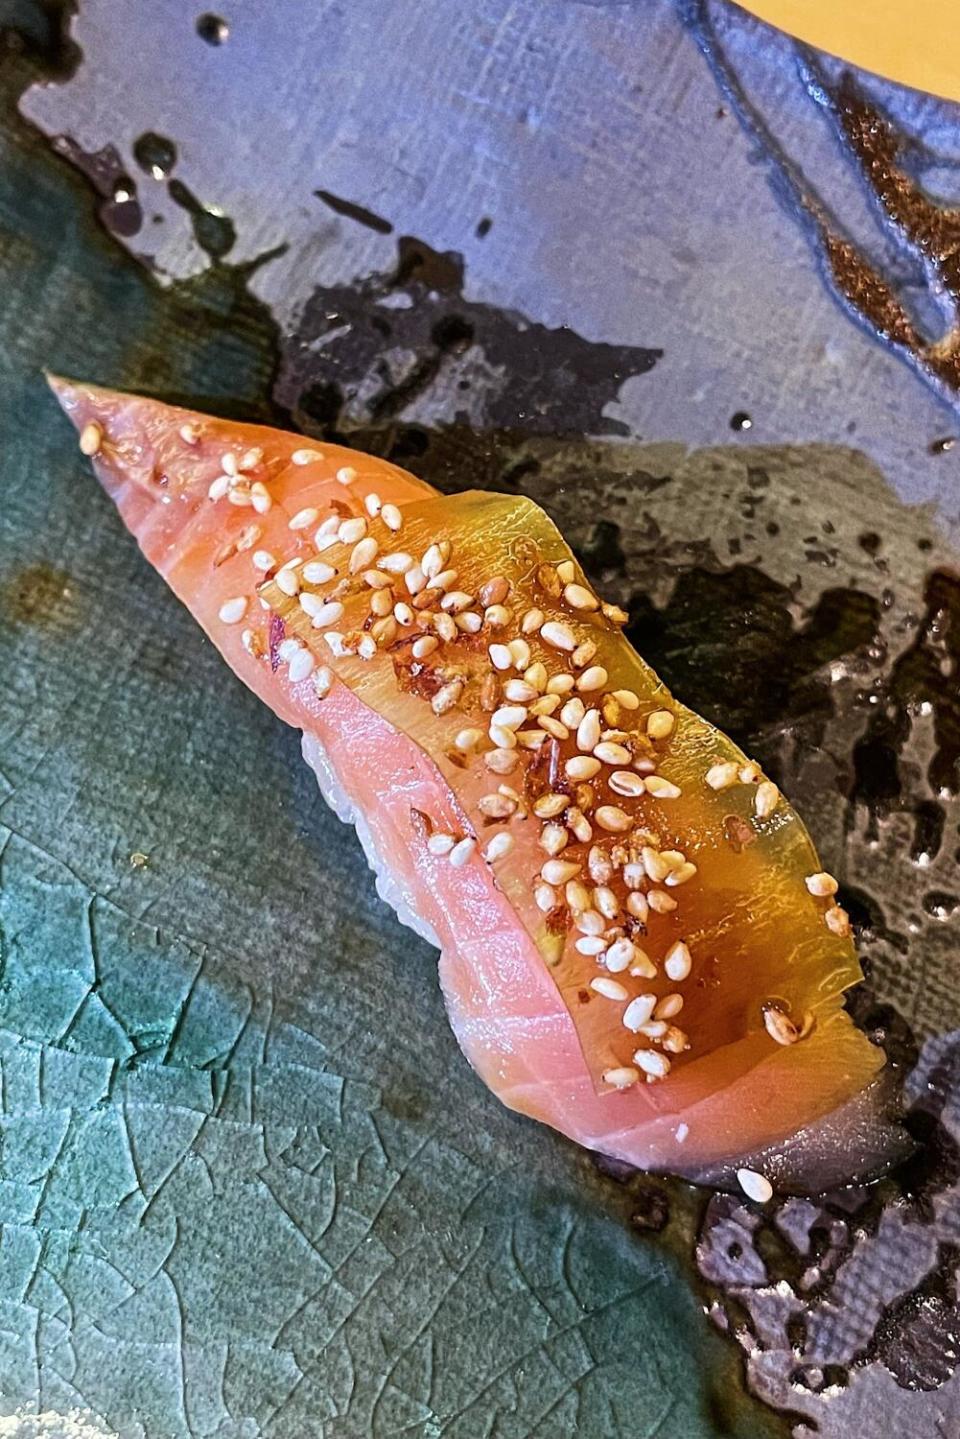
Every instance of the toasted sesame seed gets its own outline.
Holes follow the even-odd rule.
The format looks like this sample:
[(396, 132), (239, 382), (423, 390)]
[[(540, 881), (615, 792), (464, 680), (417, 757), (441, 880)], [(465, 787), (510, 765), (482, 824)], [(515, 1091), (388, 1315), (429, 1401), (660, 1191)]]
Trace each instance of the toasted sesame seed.
[(597, 808), (594, 817), (597, 824), (606, 831), (616, 833), (626, 833), (632, 826), (632, 820), (622, 809), (611, 805), (602, 805)]
[(647, 793), (660, 800), (673, 800), (681, 797), (682, 792), (679, 786), (656, 774), (646, 776), (644, 783)]
[(575, 947), (578, 952), (587, 956), (593, 957), (601, 955), (607, 947), (606, 942), (602, 937), (591, 935), (585, 935), (576, 941)]
[(539, 910), (544, 913), (548, 913), (558, 906), (558, 897), (555, 888), (543, 881), (539, 880), (534, 883), (533, 889), (535, 902)]
[(304, 647), (300, 647), (295, 655), (290, 658), (288, 673), (291, 682), (296, 683), (308, 678), (312, 673), (315, 667), (315, 659), (310, 650)]
[(302, 578), (311, 584), (323, 584), (334, 578), (337, 572), (335, 568), (320, 560), (314, 560), (306, 563), (302, 570)]
[(405, 552), (394, 552), (382, 557), (377, 564), (380, 569), (395, 574), (403, 574), (413, 566), (414, 560), (410, 554)]
[(754, 761), (749, 761), (740, 768), (738, 774), (740, 782), (746, 784), (759, 782), (761, 775), (761, 770), (759, 765)]
[(563, 592), (565, 600), (575, 609), (583, 611), (591, 611), (599, 609), (600, 602), (588, 589), (578, 583), (568, 583)]
[(635, 960), (636, 952), (634, 944), (628, 938), (622, 938), (615, 941), (606, 951), (605, 960), (608, 971), (615, 973), (627, 970)]
[(522, 633), (526, 635), (536, 632), (543, 625), (545, 618), (543, 611), (539, 608), (533, 607), (526, 611), (521, 620), (520, 628)]
[(797, 1027), (787, 1015), (778, 1007), (774, 1005), (766, 1005), (763, 1010), (763, 1018), (766, 1031), (775, 1042), (783, 1046), (788, 1046), (798, 1041), (799, 1035)]
[(649, 914), (649, 907), (647, 898), (641, 891), (631, 891), (627, 897), (626, 906), (628, 913), (642, 924), (646, 924)]
[(566, 761), (564, 768), (567, 777), (576, 781), (590, 779), (600, 771), (601, 766), (600, 761), (586, 755), (577, 755)]
[(667, 886), (672, 888), (681, 886), (690, 880), (697, 872), (697, 865), (686, 860), (683, 864), (671, 870), (666, 877), (665, 882)]
[(494, 749), (485, 753), (483, 758), (485, 766), (493, 772), (502, 775), (510, 773), (514, 770), (519, 760), (518, 754), (514, 751), (503, 749)]
[(662, 1048), (667, 1052), (673, 1054), (679, 1054), (691, 1048), (687, 1034), (681, 1028), (670, 1025), (662, 1041)]
[(652, 889), (646, 895), (649, 906), (654, 912), (662, 914), (673, 912), (677, 909), (678, 903), (676, 899), (669, 895), (664, 890)]
[(586, 711), (577, 728), (576, 740), (579, 749), (587, 753), (592, 753), (600, 741), (601, 727), (599, 712), (593, 708)]
[(544, 590), (553, 598), (559, 598), (562, 587), (558, 572), (554, 566), (549, 564), (541, 564), (538, 568), (536, 574), (537, 581)]
[(780, 799), (780, 792), (776, 784), (771, 781), (763, 781), (757, 785), (754, 800), (755, 813), (760, 818), (769, 817), (777, 807)]
[[(412, 653), (415, 659), (424, 659), (439, 648), (439, 641), (435, 636), (423, 635), (413, 642)], [(469, 731), (479, 737), (480, 731)]]
[(834, 934), (840, 937), (850, 936), (851, 928), (849, 917), (845, 910), (838, 905), (832, 905), (824, 912), (824, 921), (828, 929)]
[(359, 573), (371, 565), (379, 550), (379, 545), (375, 538), (367, 536), (356, 543), (351, 553), (349, 564), (349, 570), (351, 574)]
[(659, 1000), (654, 1011), (655, 1018), (667, 1020), (674, 1018), (680, 1013), (684, 1006), (684, 997), (678, 993), (671, 993)]
[(816, 897), (830, 897), (837, 893), (839, 886), (837, 880), (827, 872), (819, 872), (806, 877), (805, 884), (810, 894)]
[(769, 1180), (764, 1176), (750, 1169), (740, 1168), (737, 1172), (737, 1180), (742, 1190), (747, 1197), (756, 1203), (763, 1204), (767, 1203), (773, 1196), (773, 1188)]
[(534, 803), (533, 807), (534, 813), (538, 818), (547, 819), (553, 818), (564, 812), (569, 803), (568, 797), (559, 793), (548, 793), (538, 798)]
[(515, 801), (499, 793), (493, 793), (483, 796), (478, 802), (478, 808), (485, 817), (493, 819), (507, 819), (517, 811), (517, 805)]
[(484, 852), (484, 859), (491, 863), (508, 855), (514, 847), (514, 837), (505, 831), (499, 833), (492, 838)]
[(375, 623), (371, 625), (370, 634), (379, 647), (391, 644), (396, 638), (397, 632), (397, 624), (391, 613), (377, 619)]
[(483, 607), (500, 607), (509, 595), (510, 585), (506, 578), (502, 576), (495, 576), (483, 583), (478, 592), (478, 597)]
[(413, 596), (421, 595), (424, 591), (427, 583), (427, 579), (421, 567), (415, 564), (404, 573), (404, 582), (409, 593)]
[(711, 788), (718, 791), (728, 788), (738, 781), (738, 765), (734, 762), (719, 762), (710, 767), (705, 776), (705, 782)]
[(593, 837), (593, 828), (579, 806), (571, 806), (566, 815), (566, 823), (577, 841), (581, 843), (589, 843)]
[(236, 552), (244, 552), (251, 548), (261, 536), (262, 531), (260, 526), (253, 524), (244, 527), (233, 541)]
[(607, 683), (608, 675), (606, 669), (601, 666), (592, 666), (581, 672), (576, 681), (576, 689), (582, 693), (590, 692), (602, 689)]
[(393, 608), (393, 614), (398, 624), (405, 627), (411, 626), (414, 622), (415, 616), (414, 612), (409, 605), (402, 601), (398, 601)]
[(548, 679), (546, 687), (547, 693), (563, 696), (568, 694), (573, 690), (575, 683), (575, 677), (567, 672), (562, 672)]
[(466, 837), (455, 844), (449, 853), (449, 863), (456, 868), (463, 867), (472, 856), (476, 848), (476, 840), (471, 837)]
[(225, 624), (231, 625), (239, 622), (245, 615), (248, 605), (248, 598), (244, 596), (238, 596), (230, 599), (221, 605), (218, 614), (220, 621)]
[(634, 998), (627, 1006), (622, 1015), (622, 1022), (625, 1027), (637, 1034), (653, 1015), (656, 1003), (656, 996), (652, 994), (643, 994)]
[(434, 855), (441, 856), (449, 854), (456, 844), (454, 836), (441, 832), (436, 832), (427, 837), (427, 850)]
[(305, 466), (312, 463), (322, 461), (324, 457), (322, 452), (311, 448), (301, 448), (294, 451), (291, 456), (291, 460), (294, 465), (301, 466)]
[(257, 513), (262, 514), (269, 512), (273, 502), (271, 496), (262, 482), (257, 481), (252, 484), (250, 491), (250, 502)]
[[(477, 728), (465, 728), (457, 733), (454, 740), (455, 748), (464, 753), (469, 753), (476, 749), (483, 739), (483, 732)], [(416, 655), (416, 643), (413, 648)], [(417, 658), (424, 657), (418, 654)]]
[(539, 838), (539, 845), (551, 856), (558, 856), (569, 842), (569, 834), (563, 825), (552, 823), (546, 823), (541, 831)]
[(566, 902), (574, 915), (580, 914), (590, 908), (590, 895), (586, 886), (578, 879), (572, 879), (566, 883), (564, 891)]
[(234, 482), (229, 489), (226, 497), (229, 503), (237, 507), (250, 507), (253, 503), (252, 491), (244, 484)]
[(601, 606), (602, 613), (613, 623), (619, 625), (625, 624), (629, 618), (628, 612), (616, 605), (605, 602)]
[(597, 744), (593, 750), (593, 755), (603, 763), (609, 765), (622, 765), (630, 762), (631, 754), (622, 744), (606, 741)]
[(668, 1025), (663, 1021), (653, 1020), (644, 1024), (638, 1032), (648, 1039), (654, 1042), (659, 1042), (666, 1036), (668, 1029)]
[[(434, 590), (445, 591), (449, 591), (458, 578), (458, 571), (453, 568), (445, 569), (436, 575), (430, 578), (429, 582), (430, 588)], [(473, 603), (473, 597), (470, 595), (470, 602)]]
[(649, 957), (646, 952), (635, 946), (636, 951), (634, 961), (629, 971), (632, 976), (647, 979), (656, 979), (658, 971), (656, 967)]
[(647, 735), (653, 740), (665, 739), (673, 732), (675, 725), (675, 715), (670, 711), (661, 709), (653, 712), (647, 717), (646, 726)]
[(536, 688), (541, 693), (545, 690), (548, 677), (545, 665), (538, 660), (522, 673), (524, 680)]
[(458, 632), (453, 618), (445, 613), (437, 613), (433, 619), (434, 628), (439, 637), (446, 642), (451, 642), (456, 639)]
[(656, 1051), (648, 1049), (642, 1049), (635, 1052), (634, 1061), (646, 1075), (649, 1081), (654, 1081), (665, 1078), (669, 1074), (671, 1067), (670, 1059)]
[(513, 658), (509, 649), (506, 645), (495, 643), (488, 646), (488, 652), (492, 663), (497, 670), (504, 671), (511, 669), (513, 665)]
[(607, 778), (609, 786), (615, 793), (625, 797), (637, 797), (645, 792), (644, 779), (630, 771), (617, 770)]
[(307, 507), (295, 513), (288, 522), (288, 528), (295, 531), (308, 528), (316, 522), (319, 517), (319, 511), (315, 508), (311, 507)]
[(488, 731), (489, 738), (496, 747), (502, 749), (511, 749), (517, 746), (517, 736), (513, 729), (491, 722)]
[(538, 716), (538, 723), (540, 727), (553, 737), (559, 740), (566, 740), (569, 736), (569, 729), (559, 721), (549, 715), (543, 714)]
[(258, 570), (265, 572), (275, 568), (277, 564), (276, 558), (271, 552), (264, 550), (258, 550), (253, 553), (252, 560), (253, 566)]
[(669, 862), (663, 859), (660, 853), (649, 846), (643, 846), (641, 853), (642, 861), (646, 873), (649, 879), (656, 883), (664, 881), (671, 870)]
[(631, 1066), (618, 1066), (603, 1072), (603, 1079), (615, 1089), (624, 1091), (639, 1081), (639, 1070)]
[(463, 689), (463, 681), (458, 678), (445, 683), (436, 693), (431, 700), (431, 708), (435, 714), (442, 715), (452, 710), (459, 702)]
[(380, 589), (373, 592), (370, 602), (370, 611), (375, 617), (382, 618), (392, 613), (393, 605), (393, 598), (392, 591), (388, 589)]
[(544, 642), (559, 650), (571, 652), (576, 646), (576, 639), (572, 630), (564, 623), (553, 621), (548, 621), (540, 628), (540, 635)]
[(692, 957), (686, 944), (682, 941), (676, 941), (668, 950), (664, 959), (664, 972), (670, 980), (676, 983), (682, 982), (689, 977), (692, 967)]
[(617, 725), (621, 722), (622, 712), (621, 707), (612, 695), (608, 694), (603, 697), (601, 704), (601, 711), (605, 722), (610, 725)]
[(357, 479), (357, 471), (351, 466), (346, 466), (339, 468), (336, 472), (336, 480), (343, 485), (349, 485)]
[(573, 861), (551, 858), (545, 862), (541, 870), (541, 878), (546, 882), (553, 885), (565, 884), (569, 880), (574, 879), (580, 872), (581, 866)]
[(296, 596), (300, 588), (300, 577), (298, 571), (286, 569), (280, 569), (275, 578), (276, 583), (281, 592), (290, 597)]
[(616, 1001), (622, 1001), (628, 999), (628, 991), (622, 983), (606, 976), (598, 976), (590, 981), (590, 988), (604, 997)]
[(511, 654), (513, 665), (518, 671), (523, 671), (529, 666), (531, 657), (529, 644), (524, 640), (519, 638), (510, 641), (507, 647)]
[(576, 669), (581, 669), (588, 665), (597, 653), (597, 645), (591, 641), (586, 641), (577, 645), (571, 656), (571, 663)]

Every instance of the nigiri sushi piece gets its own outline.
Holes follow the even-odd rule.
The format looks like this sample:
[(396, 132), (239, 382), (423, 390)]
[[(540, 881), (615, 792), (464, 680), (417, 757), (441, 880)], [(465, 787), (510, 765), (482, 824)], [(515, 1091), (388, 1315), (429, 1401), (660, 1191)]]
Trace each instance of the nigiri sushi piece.
[(529, 499), (477, 491), (447, 497), (386, 461), (277, 430), (228, 421), (54, 377), (50, 385), (80, 434), (80, 444), (139, 545), (243, 681), (303, 736), (303, 752), (333, 808), (356, 826), (383, 893), (401, 917), (440, 949), (439, 973), (450, 1021), (467, 1058), (500, 1100), (590, 1148), (636, 1167), (725, 1180), (759, 1157), (773, 1176), (797, 1184), (797, 1158), (815, 1151), (818, 1126), (832, 1135), (833, 1171), (845, 1164), (842, 1116), (850, 1113), (868, 1150), (874, 1140), (870, 1105), (885, 1056), (850, 1022), (842, 996), (862, 978), (845, 913), (800, 818), (777, 788), (729, 739), (673, 698), (624, 637), (625, 614), (598, 596), (551, 520)]

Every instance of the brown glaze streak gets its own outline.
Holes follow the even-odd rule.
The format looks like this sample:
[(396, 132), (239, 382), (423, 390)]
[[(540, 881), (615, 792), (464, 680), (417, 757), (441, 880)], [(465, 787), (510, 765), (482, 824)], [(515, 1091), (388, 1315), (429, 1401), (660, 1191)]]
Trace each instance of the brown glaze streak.
[(920, 335), (897, 296), (854, 245), (824, 230), (826, 253), (835, 282), (844, 296), (884, 338), (907, 349), (922, 367), (954, 391), (960, 391), (960, 210), (942, 207), (929, 197), (899, 163), (904, 140), (877, 108), (866, 100), (849, 75), (845, 75), (834, 97), (835, 115), (843, 137), (889, 221), (906, 243), (924, 259), (937, 283), (953, 305), (952, 325), (943, 337), (930, 345)]

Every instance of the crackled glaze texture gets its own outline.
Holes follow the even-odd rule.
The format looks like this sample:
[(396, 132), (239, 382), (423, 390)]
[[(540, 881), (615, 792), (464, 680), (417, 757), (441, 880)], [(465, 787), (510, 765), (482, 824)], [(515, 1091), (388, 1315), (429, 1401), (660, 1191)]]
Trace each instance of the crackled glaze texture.
[[(717, 1), (700, 4), (393, 4), (236, 6), (219, 26), (167, 0), (146, 7), (86, 0), (70, 37), (67, 10), (14, 0), (0, 55), (0, 433), (0, 880), (2, 1077), (0, 1433), (144, 1436), (550, 1436), (804, 1434), (808, 1418), (832, 1439), (877, 1432), (880, 1414), (908, 1439), (954, 1434), (960, 1426), (956, 1365), (956, 968), (960, 617), (953, 382), (934, 342), (954, 327), (952, 277), (891, 204), (909, 179), (948, 206), (956, 195), (957, 110), (861, 77), (844, 92), (839, 71)], [(880, 1188), (754, 1209), (600, 1167), (490, 1101), (459, 1059), (441, 1009), (432, 952), (400, 929), (375, 895), (359, 848), (324, 806), (291, 734), (240, 688), (134, 551), (55, 416), (38, 370), (45, 364), (225, 413), (337, 435), (391, 457), (447, 491), (471, 485), (529, 493), (561, 527), (596, 584), (631, 610), (631, 639), (677, 694), (756, 755), (796, 802), (857, 921), (870, 986), (857, 1011), (903, 1075), (926, 1049), (908, 1090), (917, 1155)], [(910, 143), (879, 165), (836, 98), (854, 92)]]

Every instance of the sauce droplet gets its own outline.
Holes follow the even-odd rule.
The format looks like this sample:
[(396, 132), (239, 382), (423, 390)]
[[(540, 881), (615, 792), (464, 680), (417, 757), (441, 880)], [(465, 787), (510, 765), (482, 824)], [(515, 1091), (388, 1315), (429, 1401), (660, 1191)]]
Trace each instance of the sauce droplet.
[(750, 415), (744, 411), (738, 411), (730, 419), (730, 428), (737, 432), (745, 431), (751, 429), (753, 425), (753, 421)]
[(205, 12), (198, 17), (196, 24), (197, 34), (207, 43), (213, 46), (219, 46), (225, 43), (229, 36), (229, 26), (223, 18), (211, 12)]

